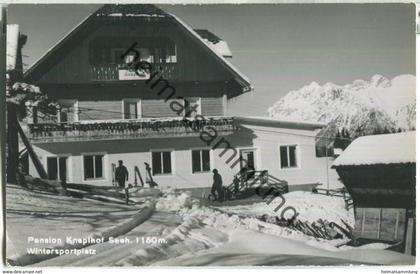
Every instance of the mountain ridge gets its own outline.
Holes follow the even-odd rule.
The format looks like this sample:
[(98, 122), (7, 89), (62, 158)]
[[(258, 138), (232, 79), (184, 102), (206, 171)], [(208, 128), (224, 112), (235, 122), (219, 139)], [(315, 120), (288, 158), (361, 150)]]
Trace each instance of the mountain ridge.
[(398, 75), (391, 80), (381, 75), (375, 74), (368, 80), (354, 80), (351, 84), (339, 85), (329, 82), (322, 85), (314, 81), (297, 90), (293, 90), (288, 93), (268, 109), (268, 115), (274, 119), (317, 122), (332, 124), (338, 128), (347, 128), (352, 136), (370, 134), (381, 129), (395, 130), (399, 129), (406, 130), (415, 129), (415, 76), (408, 74)]

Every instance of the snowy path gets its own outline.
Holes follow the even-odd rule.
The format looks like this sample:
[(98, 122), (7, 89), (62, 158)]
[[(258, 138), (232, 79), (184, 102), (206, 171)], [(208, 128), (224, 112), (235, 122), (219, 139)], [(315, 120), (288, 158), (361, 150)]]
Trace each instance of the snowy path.
[(108, 242), (92, 246), (90, 247), (96, 250), (96, 255), (83, 255), (79, 256), (71, 255), (66, 255), (47, 260), (34, 265), (32, 266), (110, 266), (125, 258), (140, 249), (145, 248), (150, 245), (138, 243), (136, 243), (136, 237), (148, 236), (157, 237), (161, 237), (169, 233), (182, 222), (181, 216), (171, 213), (155, 212), (150, 219), (146, 221), (126, 234), (119, 237), (119, 238), (127, 236), (131, 243), (132, 244), (112, 244)]

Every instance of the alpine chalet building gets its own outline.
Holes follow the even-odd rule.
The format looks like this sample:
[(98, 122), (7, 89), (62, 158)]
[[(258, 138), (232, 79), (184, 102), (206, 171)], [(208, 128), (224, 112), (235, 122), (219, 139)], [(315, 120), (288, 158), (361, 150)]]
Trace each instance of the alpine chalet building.
[[(315, 135), (323, 125), (315, 123), (303, 123), (254, 117), (227, 117), (227, 109), (231, 99), (253, 90), (250, 81), (229, 62), (232, 54), (226, 42), (208, 30), (194, 30), (176, 17), (152, 5), (133, 4), (129, 5), (105, 5), (85, 19), (59, 41), (25, 72), (25, 81), (36, 85), (53, 100), (59, 104), (56, 117), (42, 118), (35, 107), (32, 111), (33, 116), (28, 126), (28, 136), (40, 161), (51, 179), (57, 179), (68, 182), (107, 186), (115, 184), (114, 171), (119, 159), (123, 161), (129, 172), (129, 183), (147, 181), (148, 168), (154, 179), (160, 186), (171, 186), (179, 188), (209, 188), (212, 183), (212, 169), (216, 168), (222, 176), (225, 185), (229, 185), (240, 169), (246, 167), (258, 171), (267, 170), (268, 174), (276, 180), (287, 182), (289, 189), (311, 188), (315, 183), (325, 183), (328, 175), (332, 181), (334, 170), (326, 171), (326, 159), (316, 158)], [(139, 60), (151, 66), (133, 69), (133, 60)], [(29, 169), (31, 175), (39, 176), (31, 163)]]

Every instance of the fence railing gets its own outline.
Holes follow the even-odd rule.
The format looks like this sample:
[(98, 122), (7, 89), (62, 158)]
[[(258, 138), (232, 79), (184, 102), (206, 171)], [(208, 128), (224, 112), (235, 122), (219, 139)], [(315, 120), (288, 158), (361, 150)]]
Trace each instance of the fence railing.
[(286, 193), (288, 190), (287, 181), (281, 180), (269, 174), (267, 170), (256, 171), (254, 170), (247, 170), (241, 172), (235, 176), (232, 183), (228, 187), (227, 185), (227, 190), (237, 198), (241, 197), (241, 195), (247, 192), (250, 188), (256, 188), (260, 186), (264, 188), (272, 188), (281, 193)]
[(39, 124), (29, 124), (29, 137), (33, 141), (37, 141), (41, 142), (48, 141), (59, 141), (99, 139), (133, 139), (145, 137), (169, 137), (198, 136), (201, 132), (206, 130), (210, 127), (217, 131), (218, 135), (227, 135), (232, 133), (236, 128), (233, 122), (233, 118), (224, 118), (188, 119), (173, 119), (137, 120), (122, 120), (114, 121), (92, 122), (45, 123)]
[(335, 190), (322, 188), (314, 187), (312, 192), (318, 194), (329, 196), (340, 197), (344, 199), (346, 210), (348, 210), (352, 208), (353, 206), (353, 202), (352, 198), (346, 189), (344, 188), (339, 189)]

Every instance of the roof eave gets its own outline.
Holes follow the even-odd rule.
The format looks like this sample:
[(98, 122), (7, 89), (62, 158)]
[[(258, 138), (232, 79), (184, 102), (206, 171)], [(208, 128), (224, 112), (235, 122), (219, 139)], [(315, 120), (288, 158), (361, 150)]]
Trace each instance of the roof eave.
[(193, 37), (198, 41), (201, 46), (207, 50), (212, 54), (230, 71), (235, 75), (235, 80), (241, 85), (243, 94), (244, 93), (250, 91), (254, 90), (253, 89), (248, 78), (244, 75), (236, 68), (222, 56), (219, 54), (203, 41), (199, 34), (197, 33), (189, 26), (180, 19), (174, 15), (173, 14), (169, 14), (175, 21), (177, 23), (182, 27)]

